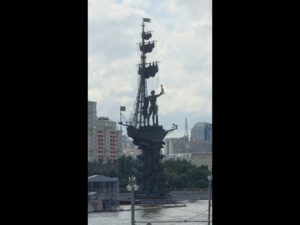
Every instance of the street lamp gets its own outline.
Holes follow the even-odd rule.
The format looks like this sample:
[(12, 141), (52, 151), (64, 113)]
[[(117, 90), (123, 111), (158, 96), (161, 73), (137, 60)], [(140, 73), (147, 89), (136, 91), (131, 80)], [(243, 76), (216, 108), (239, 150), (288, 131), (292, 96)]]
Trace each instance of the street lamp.
[(135, 225), (135, 224), (134, 203), (135, 202), (134, 197), (134, 192), (138, 190), (139, 186), (137, 185), (136, 184), (136, 178), (132, 175), (133, 176), (129, 177), (129, 183), (126, 187), (128, 191), (131, 191), (131, 225)]
[(212, 179), (212, 175), (209, 175), (207, 178), (209, 182), (209, 192), (208, 190), (209, 194), (208, 192), (209, 197), (208, 206), (208, 225), (210, 225), (210, 219), (211, 205), (211, 187)]

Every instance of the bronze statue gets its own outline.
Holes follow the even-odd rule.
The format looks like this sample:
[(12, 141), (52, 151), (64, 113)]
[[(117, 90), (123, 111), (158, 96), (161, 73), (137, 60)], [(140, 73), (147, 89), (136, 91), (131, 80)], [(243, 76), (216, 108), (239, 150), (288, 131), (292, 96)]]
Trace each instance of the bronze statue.
[(156, 95), (154, 90), (151, 91), (151, 95), (145, 98), (148, 99), (144, 102), (150, 102), (149, 112), (147, 116), (147, 122), (149, 126), (149, 120), (151, 115), (152, 115), (152, 119), (153, 125), (158, 125), (158, 105), (156, 104), (157, 98), (163, 94), (164, 94), (164, 90), (162, 84), (161, 86), (161, 90), (160, 94)]
[[(164, 144), (163, 140), (168, 133), (178, 128), (174, 124), (172, 129), (166, 130), (158, 124), (158, 114), (157, 97), (161, 96), (164, 92), (163, 86), (161, 84), (161, 92), (155, 96), (155, 91), (151, 91), (151, 93), (147, 98), (147, 80), (155, 77), (158, 72), (158, 62), (154, 62), (146, 63), (146, 54), (151, 53), (154, 47), (154, 41), (144, 41), (151, 38), (152, 35), (150, 31), (145, 32), (144, 28), (145, 26), (144, 22), (150, 22), (150, 18), (143, 18), (142, 29), (142, 41), (139, 43), (141, 52), (141, 62), (138, 68), (139, 79), (137, 96), (136, 97), (135, 105), (131, 120), (125, 124), (119, 123), (126, 126), (127, 126), (127, 133), (129, 137), (133, 139), (133, 144), (137, 146), (141, 150), (141, 154), (137, 156), (140, 162), (140, 175), (137, 177), (141, 187), (139, 196), (136, 198), (145, 199), (160, 199), (166, 201), (170, 198), (166, 196), (165, 183), (165, 176), (163, 167), (160, 160), (165, 156), (161, 154), (161, 150)], [(153, 124), (149, 124), (151, 114)]]

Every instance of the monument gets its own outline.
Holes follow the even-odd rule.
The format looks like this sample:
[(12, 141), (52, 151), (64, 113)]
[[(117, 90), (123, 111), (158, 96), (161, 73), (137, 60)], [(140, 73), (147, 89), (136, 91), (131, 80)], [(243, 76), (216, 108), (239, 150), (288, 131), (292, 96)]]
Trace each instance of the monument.
[(137, 146), (141, 151), (141, 155), (137, 156), (141, 163), (140, 171), (142, 175), (138, 179), (138, 184), (140, 187), (140, 192), (137, 198), (148, 199), (161, 199), (166, 198), (166, 191), (164, 187), (165, 179), (161, 161), (164, 156), (161, 153), (161, 149), (165, 143), (163, 141), (164, 137), (171, 131), (177, 129), (177, 125), (173, 124), (172, 129), (166, 130), (161, 126), (159, 125), (158, 114), (158, 103), (157, 105), (158, 98), (164, 94), (164, 89), (161, 84), (161, 90), (159, 94), (155, 94), (153, 89), (148, 97), (147, 88), (147, 79), (150, 79), (154, 77), (158, 71), (158, 62), (146, 63), (146, 54), (151, 53), (155, 45), (155, 41), (148, 41), (152, 36), (151, 31), (145, 31), (145, 22), (151, 22), (150, 18), (143, 18), (142, 25), (142, 30), (141, 37), (142, 41), (139, 45), (141, 53), (141, 62), (138, 69), (139, 78), (138, 89), (133, 116), (131, 117), (129, 122), (124, 123), (120, 121), (121, 125), (127, 126), (127, 135), (133, 139), (133, 144)]

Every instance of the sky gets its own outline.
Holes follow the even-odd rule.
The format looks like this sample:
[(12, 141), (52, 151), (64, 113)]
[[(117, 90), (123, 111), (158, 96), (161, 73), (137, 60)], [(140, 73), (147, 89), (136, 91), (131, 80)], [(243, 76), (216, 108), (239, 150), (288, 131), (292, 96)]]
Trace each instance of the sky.
[(212, 122), (212, 0), (88, 0), (88, 100), (97, 102), (97, 115), (109, 117), (113, 121), (119, 122), (120, 118), (119, 106), (126, 106), (125, 117), (129, 118), (134, 108), (134, 103), (136, 98), (138, 81), (137, 66), (140, 61), (140, 53), (138, 44), (141, 40), (141, 26), (142, 18), (151, 18), (151, 23), (146, 23), (145, 31), (153, 31), (151, 40), (157, 41), (152, 52), (147, 54), (147, 62), (159, 61), (159, 71), (155, 77), (147, 80), (148, 93), (153, 90), (158, 93), (162, 83), (165, 93), (157, 99), (159, 122), (166, 129), (171, 129), (173, 123), (178, 124), (178, 129), (168, 134), (167, 137), (180, 137), (184, 135), (186, 117), (188, 121), (189, 136), (192, 127), (198, 122)]

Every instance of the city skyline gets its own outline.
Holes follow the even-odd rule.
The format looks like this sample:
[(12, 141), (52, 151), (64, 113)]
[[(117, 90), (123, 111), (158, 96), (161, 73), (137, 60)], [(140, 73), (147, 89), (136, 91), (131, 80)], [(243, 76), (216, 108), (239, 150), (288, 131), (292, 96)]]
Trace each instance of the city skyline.
[(151, 23), (146, 23), (146, 30), (153, 30), (153, 40), (157, 40), (153, 53), (147, 58), (147, 62), (154, 60), (160, 61), (159, 66), (158, 78), (151, 79), (148, 83), (148, 93), (153, 89), (158, 93), (160, 83), (164, 86), (165, 94), (158, 99), (159, 111), (159, 122), (166, 129), (171, 128), (173, 123), (178, 124), (178, 130), (171, 133), (167, 137), (181, 137), (184, 133), (185, 118), (188, 118), (189, 132), (192, 126), (198, 122), (205, 122), (212, 123), (212, 67), (211, 58), (212, 54), (211, 7), (211, 0), (191, 1), (176, 0), (172, 1), (148, 1), (128, 0), (122, 1), (106, 0), (102, 1), (89, 0), (88, 5), (88, 52), (88, 100), (97, 102), (97, 116), (107, 116), (114, 121), (119, 121), (119, 106), (126, 106), (125, 116), (128, 118), (133, 109), (137, 91), (137, 66), (140, 56), (137, 43), (140, 42), (141, 24), (143, 17), (151, 18)]

